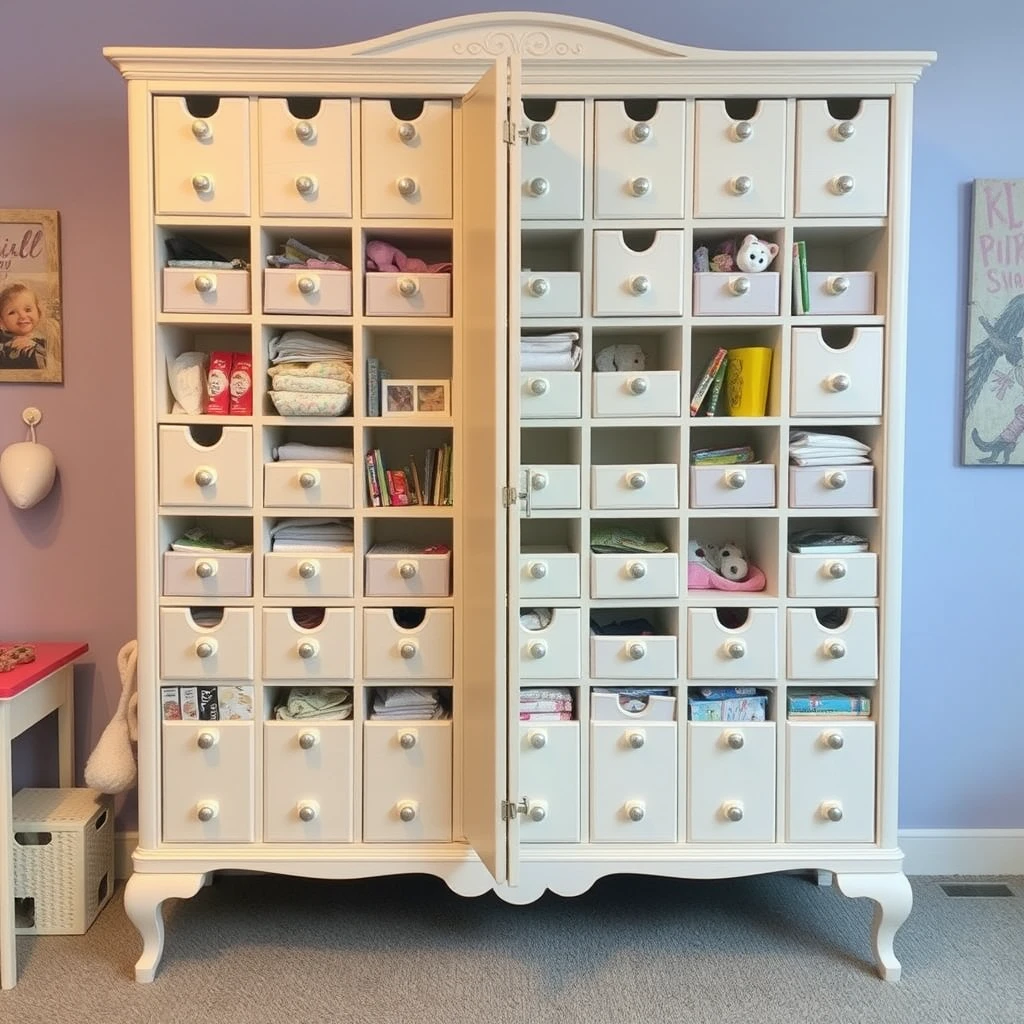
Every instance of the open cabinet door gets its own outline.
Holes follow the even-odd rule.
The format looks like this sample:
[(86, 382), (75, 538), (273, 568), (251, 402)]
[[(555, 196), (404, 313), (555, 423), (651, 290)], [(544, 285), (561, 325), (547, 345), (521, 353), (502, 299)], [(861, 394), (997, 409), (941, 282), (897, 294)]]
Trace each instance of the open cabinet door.
[(462, 486), (456, 499), (462, 507), (462, 544), (457, 556), (461, 562), (462, 650), (463, 823), (466, 837), (498, 884), (507, 878), (507, 832), (501, 809), (507, 792), (508, 686), (506, 652), (507, 530), (508, 512), (503, 503), (503, 490), (507, 483), (507, 318), (508, 286), (507, 173), (508, 147), (502, 135), (508, 107), (508, 60), (500, 59), (471, 90), (462, 103), (462, 299)]

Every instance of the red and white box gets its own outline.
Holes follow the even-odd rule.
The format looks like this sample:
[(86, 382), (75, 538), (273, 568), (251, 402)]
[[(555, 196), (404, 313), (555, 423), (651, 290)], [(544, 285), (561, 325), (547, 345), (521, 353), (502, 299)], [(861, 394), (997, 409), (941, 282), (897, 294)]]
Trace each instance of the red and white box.
[(232, 372), (232, 363), (233, 353), (219, 351), (211, 353), (207, 377), (207, 390), (205, 406), (205, 413), (213, 415), (228, 415), (230, 410), (230, 380)]
[(234, 415), (252, 415), (252, 358), (250, 354), (242, 353), (233, 353), (229, 392), (229, 414)]

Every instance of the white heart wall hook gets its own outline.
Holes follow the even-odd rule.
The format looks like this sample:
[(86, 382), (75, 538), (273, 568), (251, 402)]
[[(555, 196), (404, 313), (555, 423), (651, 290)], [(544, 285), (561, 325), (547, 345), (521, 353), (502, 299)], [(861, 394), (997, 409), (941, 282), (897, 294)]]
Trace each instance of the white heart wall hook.
[(56, 473), (56, 465), (53, 453), (47, 446), (36, 441), (35, 427), (41, 422), (42, 414), (37, 408), (29, 407), (23, 411), (22, 419), (29, 428), (29, 436), (27, 440), (9, 445), (0, 454), (0, 484), (8, 498), (15, 507), (23, 510), (34, 507), (48, 495), (53, 486)]

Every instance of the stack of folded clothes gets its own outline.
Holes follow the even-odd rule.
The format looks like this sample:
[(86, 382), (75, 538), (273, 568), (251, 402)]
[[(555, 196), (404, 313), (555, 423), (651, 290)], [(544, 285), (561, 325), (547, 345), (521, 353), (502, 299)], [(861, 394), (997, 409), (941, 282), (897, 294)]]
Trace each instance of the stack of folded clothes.
[(287, 551), (304, 552), (344, 552), (353, 550), (353, 529), (351, 521), (332, 518), (304, 518), (283, 519), (270, 528), (271, 550), (277, 552)]
[(294, 687), (289, 690), (283, 702), (275, 708), (275, 718), (287, 720), (336, 720), (347, 719), (352, 716), (353, 702), (351, 690), (343, 687), (323, 686), (321, 687)]
[(301, 267), (324, 270), (348, 270), (349, 268), (328, 254), (321, 252), (294, 238), (289, 238), (282, 248), (282, 252), (277, 254), (271, 254), (266, 257), (267, 265), (272, 268), (297, 268)]
[(520, 344), (520, 370), (524, 372), (544, 370), (553, 371), (572, 371), (579, 367), (581, 359), (580, 335), (578, 331), (566, 331), (543, 336), (522, 336)]
[(790, 436), (789, 455), (792, 463), (799, 466), (831, 466), (869, 464), (871, 448), (854, 438), (846, 435), (803, 431), (793, 431)]
[(279, 414), (291, 416), (338, 416), (348, 411), (351, 405), (353, 378), (352, 346), (349, 342), (325, 338), (302, 330), (290, 330), (270, 340), (269, 351), (271, 387), (270, 396)]
[(404, 687), (393, 687), (389, 688), (376, 688), (374, 695), (371, 719), (394, 719), (411, 720), (446, 719), (450, 715), (441, 703), (439, 692), (436, 688)]

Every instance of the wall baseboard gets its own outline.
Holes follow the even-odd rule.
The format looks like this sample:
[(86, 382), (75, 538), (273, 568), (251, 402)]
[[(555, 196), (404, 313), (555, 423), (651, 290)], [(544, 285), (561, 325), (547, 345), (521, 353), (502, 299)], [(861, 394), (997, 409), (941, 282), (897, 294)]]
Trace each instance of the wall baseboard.
[[(910, 875), (1024, 875), (1024, 829), (908, 829), (899, 832), (899, 843), (905, 855), (904, 870)], [(125, 879), (131, 874), (131, 855), (138, 842), (138, 832), (118, 832), (115, 837), (115, 871), (118, 879)]]

